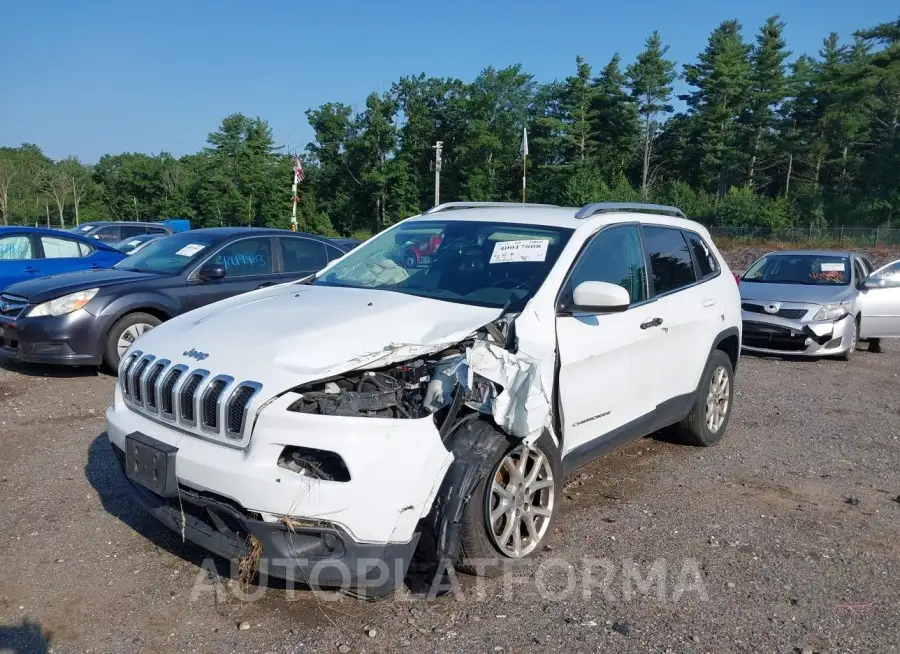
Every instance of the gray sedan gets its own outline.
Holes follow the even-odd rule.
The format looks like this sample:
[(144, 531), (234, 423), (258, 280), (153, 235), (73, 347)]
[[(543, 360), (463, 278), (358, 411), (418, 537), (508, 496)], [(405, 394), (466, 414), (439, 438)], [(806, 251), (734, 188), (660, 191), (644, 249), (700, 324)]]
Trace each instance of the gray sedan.
[(834, 355), (849, 361), (860, 339), (868, 341), (870, 351), (880, 351), (880, 339), (900, 337), (900, 261), (895, 261), (875, 271), (867, 258), (852, 252), (820, 250), (797, 250), (769, 253), (753, 263), (739, 279), (742, 300), (743, 348), (750, 352), (820, 356)]

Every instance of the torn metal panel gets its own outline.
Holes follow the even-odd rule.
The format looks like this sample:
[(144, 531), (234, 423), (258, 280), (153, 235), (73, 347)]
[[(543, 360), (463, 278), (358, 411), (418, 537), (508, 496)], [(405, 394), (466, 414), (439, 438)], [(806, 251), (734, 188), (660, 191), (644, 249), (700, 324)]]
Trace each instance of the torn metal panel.
[(475, 373), (499, 385), (504, 390), (493, 400), (491, 413), (498, 426), (511, 435), (521, 437), (528, 443), (534, 442), (545, 429), (551, 430), (551, 401), (543, 385), (538, 361), (522, 353), (513, 354), (495, 344), (484, 341), (477, 341), (466, 351), (466, 358), (470, 372), (470, 387)]

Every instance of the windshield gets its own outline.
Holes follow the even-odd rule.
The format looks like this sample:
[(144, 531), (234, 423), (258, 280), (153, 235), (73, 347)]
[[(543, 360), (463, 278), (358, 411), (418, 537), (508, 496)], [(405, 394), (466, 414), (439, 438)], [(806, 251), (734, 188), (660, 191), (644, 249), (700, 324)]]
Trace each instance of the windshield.
[(195, 232), (185, 232), (156, 240), (114, 266), (116, 269), (143, 272), (163, 274), (176, 274), (180, 272), (192, 263), (217, 241), (212, 235)]
[(418, 220), (401, 224), (384, 232), (359, 247), (314, 280), (319, 285), (387, 290), (436, 299), (496, 308), (522, 306), (537, 291), (571, 235), (570, 229), (536, 225), (498, 223), (475, 221), (428, 221)]
[(787, 254), (770, 254), (760, 259), (749, 268), (742, 278), (742, 282), (752, 282), (832, 286), (849, 284), (850, 274), (849, 258), (839, 255)]

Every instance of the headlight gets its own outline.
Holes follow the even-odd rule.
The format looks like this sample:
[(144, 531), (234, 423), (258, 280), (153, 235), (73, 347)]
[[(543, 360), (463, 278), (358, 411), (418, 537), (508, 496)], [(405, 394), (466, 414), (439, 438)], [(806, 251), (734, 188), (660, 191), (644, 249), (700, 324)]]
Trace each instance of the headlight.
[(98, 293), (99, 289), (95, 288), (70, 294), (42, 303), (36, 306), (28, 313), (28, 317), (55, 316), (60, 316), (68, 314), (82, 308)]
[(814, 317), (814, 320), (837, 320), (846, 316), (849, 312), (851, 305), (851, 300), (846, 300), (839, 303), (832, 303), (823, 305)]

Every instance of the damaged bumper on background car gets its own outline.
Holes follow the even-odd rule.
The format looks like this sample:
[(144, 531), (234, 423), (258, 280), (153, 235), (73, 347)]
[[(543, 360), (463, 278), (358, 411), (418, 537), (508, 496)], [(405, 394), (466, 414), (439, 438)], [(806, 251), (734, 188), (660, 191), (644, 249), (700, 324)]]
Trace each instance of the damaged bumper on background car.
[(766, 316), (744, 310), (743, 315), (743, 333), (742, 348), (748, 351), (769, 354), (789, 354), (807, 356), (824, 356), (838, 354), (849, 348), (849, 325), (855, 318), (851, 315), (847, 315), (838, 320), (814, 321), (806, 321)]
[[(552, 426), (550, 394), (545, 390), (537, 361), (511, 347), (508, 323), (497, 321), (454, 344), (395, 344), (335, 367), (335, 373), (285, 391), (265, 402), (247, 427), (253, 431), (243, 447), (223, 447), (172, 429), (160, 429), (160, 420), (128, 408), (118, 385), (115, 401), (108, 411), (108, 435), (138, 501), (165, 525), (214, 553), (233, 559), (246, 556), (253, 535), (271, 574), (320, 585), (394, 589), (402, 581), (418, 542), (421, 521), (428, 515), (454, 456), (445, 445), (445, 437), (464, 421), (479, 413), (488, 415), (507, 433), (531, 443)], [(147, 436), (155, 452), (172, 451), (172, 478), (158, 488), (130, 471), (128, 448)]]

